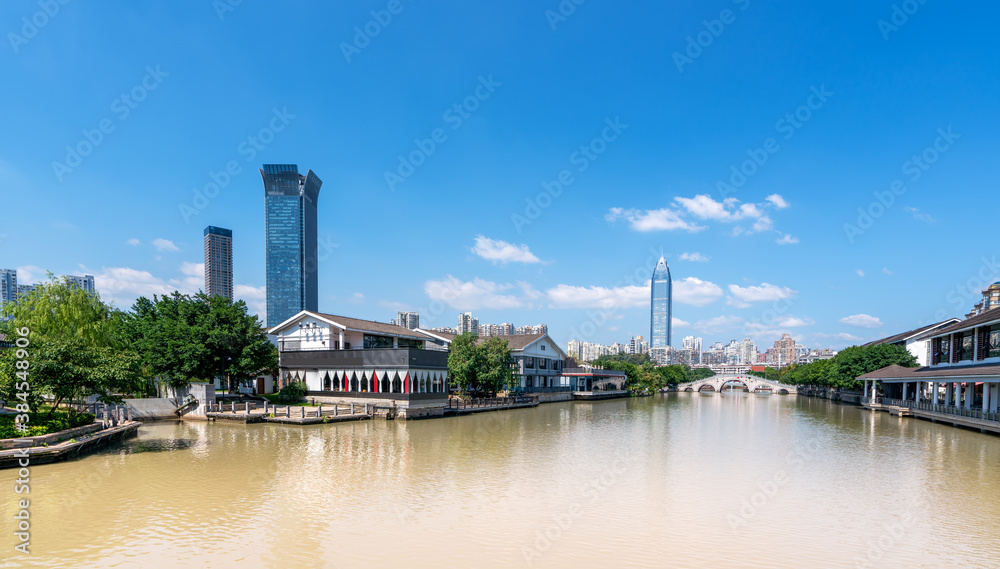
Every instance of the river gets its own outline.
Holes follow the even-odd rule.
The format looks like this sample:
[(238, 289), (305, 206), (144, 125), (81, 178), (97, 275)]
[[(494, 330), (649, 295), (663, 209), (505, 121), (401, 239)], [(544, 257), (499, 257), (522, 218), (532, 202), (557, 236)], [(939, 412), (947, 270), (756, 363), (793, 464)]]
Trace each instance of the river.
[(818, 399), (776, 395), (679, 393), (636, 399), (542, 405), (536, 408), (426, 421), (372, 421), (301, 427), (275, 424), (157, 423), (142, 426), (137, 437), (77, 461), (31, 467), (31, 555), (13, 552), (16, 470), (0, 471), (0, 484), (5, 488), (3, 556), (31, 567), (249, 568), (366, 567), (706, 567), (790, 568), (925, 567), (995, 568), (1000, 565), (1000, 438), (910, 418), (903, 419)]

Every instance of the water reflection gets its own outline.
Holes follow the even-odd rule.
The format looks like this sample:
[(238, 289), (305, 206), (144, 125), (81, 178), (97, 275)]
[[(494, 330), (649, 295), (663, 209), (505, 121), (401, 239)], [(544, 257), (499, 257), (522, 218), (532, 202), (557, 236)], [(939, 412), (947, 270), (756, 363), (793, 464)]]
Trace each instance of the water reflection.
[[(408, 423), (378, 421), (309, 426), (166, 423), (144, 425), (138, 438), (82, 460), (32, 468), (33, 561), (40, 567), (315, 567), (392, 566), (437, 567), (444, 563), (473, 567), (594, 567), (617, 566), (698, 567), (844, 567), (849, 566), (996, 567), (1000, 546), (992, 537), (1000, 526), (996, 504), (1000, 438), (920, 421), (870, 413), (822, 400), (740, 393), (682, 393), (649, 398), (544, 405), (537, 408)], [(3, 471), (0, 484), (14, 485), (11, 471)], [(10, 520), (13, 505), (5, 501), (3, 514)]]

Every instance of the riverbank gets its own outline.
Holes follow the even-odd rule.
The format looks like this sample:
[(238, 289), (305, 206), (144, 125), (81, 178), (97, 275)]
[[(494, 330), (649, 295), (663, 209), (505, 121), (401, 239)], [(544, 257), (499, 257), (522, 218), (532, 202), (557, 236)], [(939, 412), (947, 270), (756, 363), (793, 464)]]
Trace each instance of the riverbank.
[[(22, 460), (27, 458), (30, 464), (34, 465), (58, 462), (82, 456), (109, 444), (135, 435), (142, 423), (137, 421), (129, 421), (104, 429), (100, 423), (38, 437), (27, 437), (19, 439), (5, 439), (2, 443), (8, 449), (0, 451), (0, 469), (17, 468)], [(63, 440), (55, 444), (48, 443)]]

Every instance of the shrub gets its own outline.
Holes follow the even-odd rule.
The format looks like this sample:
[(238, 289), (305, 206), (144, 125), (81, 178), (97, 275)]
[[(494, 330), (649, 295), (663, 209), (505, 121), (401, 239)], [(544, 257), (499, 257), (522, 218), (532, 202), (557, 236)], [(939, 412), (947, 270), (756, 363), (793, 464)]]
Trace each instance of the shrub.
[(278, 402), (284, 404), (290, 404), (299, 402), (305, 398), (308, 390), (306, 383), (302, 381), (297, 381), (289, 384), (282, 388), (278, 394)]

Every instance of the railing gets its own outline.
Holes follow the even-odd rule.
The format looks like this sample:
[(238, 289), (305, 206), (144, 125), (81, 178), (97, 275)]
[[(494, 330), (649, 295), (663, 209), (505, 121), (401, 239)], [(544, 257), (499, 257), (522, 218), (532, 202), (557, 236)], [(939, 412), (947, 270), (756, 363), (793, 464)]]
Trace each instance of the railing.
[(362, 412), (367, 415), (371, 413), (372, 406), (368, 404), (355, 403), (345, 404), (321, 404), (311, 409), (301, 405), (279, 405), (266, 402), (260, 405), (254, 402), (244, 403), (216, 403), (208, 406), (207, 411), (217, 413), (238, 413), (249, 414), (256, 410), (260, 410), (262, 414), (278, 417), (318, 418), (327, 416), (354, 415)]
[(481, 408), (504, 407), (525, 404), (530, 404), (537, 401), (536, 397), (530, 396), (520, 396), (516, 397), (504, 397), (461, 399), (449, 399), (448, 404), (448, 409), (460, 410)]
[[(902, 407), (911, 409), (956, 416), (992, 421), (1000, 421), (1000, 411), (985, 411), (980, 408), (969, 408), (950, 405), (942, 405), (926, 401), (917, 402), (910, 400), (905, 400), (890, 398), (878, 397), (875, 401), (879, 404), (890, 406)], [(865, 398), (865, 402), (869, 401)]]

